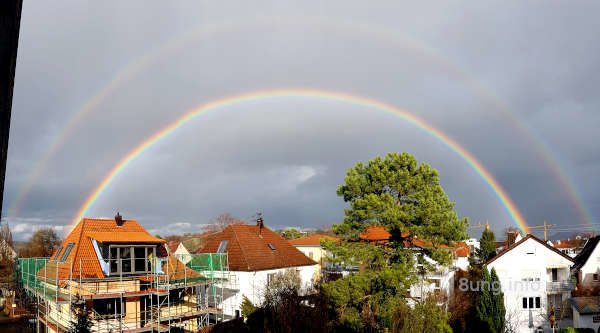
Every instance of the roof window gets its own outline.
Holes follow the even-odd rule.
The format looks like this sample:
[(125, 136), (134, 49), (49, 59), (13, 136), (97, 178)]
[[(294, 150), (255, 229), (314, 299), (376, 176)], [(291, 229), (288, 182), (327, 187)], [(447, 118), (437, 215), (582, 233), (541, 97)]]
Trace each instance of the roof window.
[(217, 248), (217, 253), (224, 253), (226, 248), (228, 244), (228, 240), (222, 240), (219, 245), (218, 250)]
[(268, 247), (272, 250), (276, 250), (276, 248), (272, 243), (268, 243)]
[(75, 243), (71, 243), (73, 242), (69, 243), (68, 242), (67, 246), (64, 251), (63, 255), (61, 257), (60, 261), (63, 262), (66, 260), (70, 253)]
[(58, 248), (58, 249), (56, 253), (55, 252), (55, 256), (51, 259), (56, 260), (57, 260), (59, 256), (59, 255), (63, 248), (62, 245)]

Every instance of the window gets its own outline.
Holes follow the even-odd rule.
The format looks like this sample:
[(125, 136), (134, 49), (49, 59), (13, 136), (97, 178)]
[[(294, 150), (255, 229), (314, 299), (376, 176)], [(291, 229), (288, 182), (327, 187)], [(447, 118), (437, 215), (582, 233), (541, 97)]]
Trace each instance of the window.
[(551, 270), (552, 280), (553, 282), (557, 282), (558, 280), (558, 269), (556, 268), (552, 268)]
[(93, 310), (97, 312), (100, 315), (105, 317), (102, 318), (114, 318), (116, 314), (116, 316), (122, 316), (122, 305), (118, 298), (111, 299), (101, 299), (93, 300)]
[(60, 246), (55, 254), (55, 257), (54, 255), (53, 260), (57, 260), (61, 251), (62, 251), (63, 247), (61, 246)]
[(267, 274), (267, 285), (270, 285), (275, 277), (276, 273), (271, 273)]
[(228, 240), (222, 240), (219, 245), (218, 250), (217, 248), (217, 253), (224, 253), (226, 248), (228, 244)]
[(156, 246), (130, 245), (126, 246), (120, 245), (110, 245), (109, 250), (110, 273), (122, 274), (145, 273), (152, 271), (152, 266), (149, 258), (156, 255)]
[(541, 298), (539, 297), (523, 297), (522, 299), (522, 303), (523, 309), (535, 309), (533, 308), (540, 309), (541, 307)]
[(315, 259), (313, 257), (313, 252), (311, 252), (313, 251), (309, 252), (309, 256), (311, 259)]
[(593, 281), (599, 281), (599, 274), (595, 273), (594, 275), (593, 273)]
[(64, 251), (63, 255), (61, 257), (60, 261), (63, 262), (67, 259), (75, 243), (68, 243), (67, 246)]
[(276, 248), (272, 243), (268, 243), (268, 247), (272, 250), (276, 250)]

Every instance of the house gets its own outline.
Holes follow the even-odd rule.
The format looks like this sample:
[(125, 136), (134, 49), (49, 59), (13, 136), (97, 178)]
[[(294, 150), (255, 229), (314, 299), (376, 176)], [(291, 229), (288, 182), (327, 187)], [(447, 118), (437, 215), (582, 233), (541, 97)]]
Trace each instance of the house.
[(501, 241), (496, 241), (496, 253), (499, 253), (503, 251), (507, 248), (523, 239), (523, 238), (519, 230), (513, 229), (506, 231), (506, 239)]
[(224, 294), (218, 307), (223, 308), (224, 314), (231, 317), (239, 317), (241, 313), (241, 304), (245, 296), (254, 304), (259, 305), (263, 302), (264, 291), (272, 279), (279, 273), (283, 273), (287, 270), (294, 270), (299, 274), (303, 287), (311, 287), (313, 278), (318, 269), (318, 263), (306, 256), (278, 234), (266, 227), (260, 217), (256, 225), (242, 224), (230, 224), (224, 230), (213, 235), (199, 252), (204, 253), (226, 253), (228, 257), (228, 270), (232, 280), (236, 282), (236, 288)]
[(522, 332), (532, 331), (533, 328), (550, 329), (549, 316), (552, 307), (557, 320), (570, 315), (570, 305), (568, 301), (573, 286), (570, 282), (570, 268), (573, 264), (573, 259), (533, 235), (529, 234), (505, 249), (486, 263), (489, 270), (495, 269), (499, 278), (504, 298), (504, 302), (506, 309), (506, 319), (518, 328), (517, 331)]
[[(436, 296), (441, 305), (445, 303), (453, 293), (454, 281), (455, 273), (457, 269), (467, 270), (469, 265), (468, 258), (470, 251), (469, 246), (464, 242), (458, 242), (452, 246), (444, 245), (439, 245), (440, 248), (448, 249), (453, 255), (453, 260), (450, 266), (442, 265), (423, 253), (422, 255), (423, 250), (434, 246), (429, 242), (415, 237), (406, 232), (401, 235), (403, 244), (405, 248), (414, 250), (416, 254), (422, 254), (421, 258), (423, 263), (418, 265), (428, 266), (429, 270), (425, 271), (419, 270), (419, 272), (423, 272), (418, 283), (410, 287), (410, 295), (411, 299), (417, 301), (432, 295)], [(360, 241), (369, 242), (380, 245), (385, 245), (389, 243), (391, 235), (383, 226), (369, 226), (362, 231), (359, 236)]]
[(590, 297), (575, 297), (571, 299), (571, 303), (573, 315), (573, 327), (582, 328), (589, 328), (596, 332), (600, 326), (600, 296), (592, 296)]
[(557, 249), (573, 258), (579, 254), (583, 248), (586, 240), (579, 238), (574, 239), (558, 240), (553, 243), (553, 246)]
[(24, 258), (18, 260), (17, 273), (18, 282), (30, 298), (37, 300), (37, 332), (66, 332), (78, 311), (88, 310), (94, 332), (108, 332), (112, 331), (149, 332), (160, 331), (169, 326), (171, 331), (196, 330), (215, 321), (219, 314), (217, 309), (211, 308), (200, 301), (209, 295), (201, 293), (210, 290), (210, 280), (198, 272), (188, 267), (174, 257), (168, 256), (164, 240), (152, 236), (136, 220), (125, 220), (118, 213), (115, 219), (98, 219), (84, 218), (77, 224), (50, 258)]
[(185, 264), (187, 264), (190, 262), (192, 258), (191, 254), (182, 242), (176, 243), (178, 242), (170, 242), (168, 245), (169, 255), (176, 257)]
[(478, 239), (476, 238), (471, 238), (465, 241), (465, 243), (469, 246), (470, 250), (470, 252), (474, 252), (480, 248), (480, 243)]
[(328, 251), (321, 246), (321, 240), (325, 239), (335, 241), (335, 242), (339, 241), (339, 238), (327, 235), (317, 234), (312, 235), (291, 240), (289, 240), (289, 243), (308, 257), (318, 263), (317, 276), (316, 275), (315, 280), (319, 279), (322, 268), (325, 267)]
[(577, 279), (578, 290), (583, 289), (591, 290), (591, 291), (600, 289), (600, 248), (598, 245), (600, 241), (600, 236), (596, 236), (589, 239), (579, 254), (574, 259), (574, 264), (572, 268), (572, 275)]

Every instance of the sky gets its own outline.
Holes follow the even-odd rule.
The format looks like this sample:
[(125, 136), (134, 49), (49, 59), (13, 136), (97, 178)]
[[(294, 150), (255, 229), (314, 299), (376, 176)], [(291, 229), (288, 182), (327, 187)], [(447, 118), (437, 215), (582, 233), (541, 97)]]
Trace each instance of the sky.
[[(363, 2), (365, 1), (252, 1), (130, 1), (23, 3), (2, 220), (10, 225), (15, 239), (26, 239), (39, 227), (53, 227), (63, 236), (81, 205), (118, 161), (141, 142), (188, 111), (217, 99), (271, 89), (296, 88), (332, 91), (375, 99), (411, 113), (452, 138), (476, 157), (489, 170), (514, 201), (529, 225), (555, 223), (558, 231), (588, 231), (597, 222), (600, 174), (599, 132), (600, 38), (599, 4), (590, 2), (530, 1)], [(442, 185), (461, 216), (475, 223), (488, 221), (495, 231), (515, 225), (499, 199), (467, 163), (441, 142), (403, 119), (365, 106), (319, 98), (293, 97), (260, 99), (215, 110), (196, 117), (136, 158), (115, 179), (86, 213), (90, 217), (113, 217), (118, 210), (124, 217), (136, 219), (154, 234), (164, 235), (198, 231), (215, 216), (226, 212), (249, 221), (261, 211), (268, 227), (322, 228), (342, 220), (346, 204), (335, 194), (347, 170), (356, 163), (392, 152), (408, 152), (439, 170)]]

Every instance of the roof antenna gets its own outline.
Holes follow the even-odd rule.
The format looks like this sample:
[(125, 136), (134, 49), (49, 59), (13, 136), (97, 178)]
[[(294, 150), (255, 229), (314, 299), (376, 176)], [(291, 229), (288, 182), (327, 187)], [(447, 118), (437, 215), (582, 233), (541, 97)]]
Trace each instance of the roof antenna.
[(117, 214), (115, 216), (115, 221), (117, 225), (118, 226), (122, 226), (124, 223), (124, 221), (122, 217), (118, 211)]

